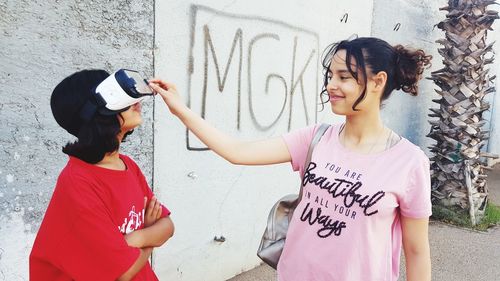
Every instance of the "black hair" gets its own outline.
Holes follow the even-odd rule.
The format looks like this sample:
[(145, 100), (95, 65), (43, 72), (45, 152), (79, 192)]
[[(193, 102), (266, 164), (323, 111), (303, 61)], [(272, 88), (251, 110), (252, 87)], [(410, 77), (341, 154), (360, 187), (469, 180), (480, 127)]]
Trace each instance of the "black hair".
[[(382, 102), (388, 98), (394, 89), (403, 91), (409, 93), (415, 97), (418, 93), (418, 83), (425, 68), (430, 66), (431, 55), (426, 55), (422, 49), (415, 50), (407, 48), (401, 45), (392, 46), (385, 41), (374, 37), (362, 37), (351, 40), (345, 40), (332, 44), (326, 48), (323, 56), (322, 63), (324, 73), (322, 90), (320, 94), (323, 105), (328, 102), (327, 86), (329, 81), (330, 66), (333, 56), (340, 50), (346, 50), (346, 65), (348, 70), (357, 82), (364, 87), (359, 97), (352, 106), (353, 111), (359, 111), (355, 108), (366, 96), (366, 87), (368, 74), (375, 74), (381, 71), (387, 72), (387, 81), (381, 99)], [(356, 62), (356, 69), (354, 70), (351, 64), (351, 58)], [(326, 101), (322, 98), (326, 96)]]
[[(69, 142), (63, 147), (62, 151), (66, 154), (80, 159), (88, 163), (95, 164), (101, 161), (104, 157), (106, 153), (117, 151), (119, 148), (120, 142), (118, 138), (121, 126), (120, 122), (124, 121), (120, 114), (106, 116), (97, 113), (92, 119), (81, 127), (77, 136), (77, 140), (73, 142)], [(133, 131), (129, 131), (123, 137), (122, 141), (125, 141), (126, 136), (130, 135)]]
[[(53, 115), (57, 123), (63, 128), (78, 139), (76, 141), (67, 143), (62, 150), (65, 154), (78, 158), (88, 163), (95, 164), (101, 161), (107, 153), (118, 151), (120, 143), (119, 136), (121, 132), (121, 125), (124, 121), (120, 113), (102, 113), (98, 110), (91, 111), (91, 114), (82, 114), (88, 113), (89, 105), (96, 105), (95, 94), (95, 88), (110, 75), (104, 70), (92, 69), (76, 72), (62, 80), (55, 88), (52, 93), (50, 103)], [(124, 141), (125, 137), (132, 132), (126, 132), (121, 141)]]

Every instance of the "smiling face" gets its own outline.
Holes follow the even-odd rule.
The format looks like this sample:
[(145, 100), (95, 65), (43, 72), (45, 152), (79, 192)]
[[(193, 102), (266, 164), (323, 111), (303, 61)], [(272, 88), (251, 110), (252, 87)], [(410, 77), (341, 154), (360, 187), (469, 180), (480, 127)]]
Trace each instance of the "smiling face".
[(353, 106), (363, 92), (364, 86), (364, 80), (362, 71), (357, 69), (356, 62), (352, 56), (350, 64), (352, 70), (357, 73), (358, 79), (356, 79), (350, 72), (346, 64), (346, 51), (342, 49), (335, 53), (331, 61), (328, 71), (328, 83), (326, 88), (331, 106), (333, 112), (340, 115), (351, 115), (362, 114), (375, 108), (378, 109), (380, 106), (380, 95), (375, 90), (377, 89), (375, 81), (372, 78), (371, 72), (367, 66), (366, 71), (367, 75), (366, 92), (365, 98), (355, 107), (358, 111), (353, 110)]

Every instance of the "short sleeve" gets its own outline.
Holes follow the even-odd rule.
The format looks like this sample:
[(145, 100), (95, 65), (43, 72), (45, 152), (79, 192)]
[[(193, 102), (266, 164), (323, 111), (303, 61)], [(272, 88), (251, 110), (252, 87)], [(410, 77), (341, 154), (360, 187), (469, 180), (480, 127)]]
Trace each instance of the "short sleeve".
[(137, 248), (129, 247), (113, 220), (105, 204), (94, 191), (91, 185), (84, 182), (75, 180), (69, 182), (72, 192), (67, 194), (65, 206), (71, 226), (68, 233), (62, 237), (59, 247), (53, 250), (58, 252), (57, 255), (63, 271), (76, 280), (115, 280), (128, 270), (135, 263), (141, 251)]
[(428, 217), (432, 214), (431, 193), (430, 167), (429, 160), (422, 151), (419, 151), (420, 154), (416, 164), (409, 176), (409, 182), (404, 196), (400, 201), (400, 211), (403, 216), (413, 218), (424, 218)]
[(291, 164), (294, 171), (298, 171), (302, 174), (304, 167), (305, 162), (307, 155), (309, 146), (315, 133), (319, 127), (319, 125), (314, 125), (310, 126), (288, 133), (283, 135), (282, 137), (286, 144), (291, 157)]

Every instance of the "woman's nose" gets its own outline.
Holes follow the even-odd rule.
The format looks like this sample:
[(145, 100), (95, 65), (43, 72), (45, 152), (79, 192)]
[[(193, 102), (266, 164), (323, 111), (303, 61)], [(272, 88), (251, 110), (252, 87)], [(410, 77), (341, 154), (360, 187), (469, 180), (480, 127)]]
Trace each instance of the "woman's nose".
[(336, 82), (334, 78), (331, 78), (328, 83), (327, 86), (327, 90), (333, 90), (338, 89), (338, 85), (337, 80)]

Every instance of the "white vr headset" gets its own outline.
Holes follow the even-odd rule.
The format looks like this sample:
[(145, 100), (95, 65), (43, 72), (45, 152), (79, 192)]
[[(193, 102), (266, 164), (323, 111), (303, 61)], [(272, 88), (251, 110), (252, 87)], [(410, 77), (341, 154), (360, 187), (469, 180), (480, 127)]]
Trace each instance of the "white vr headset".
[(148, 86), (148, 82), (140, 76), (140, 74), (136, 71), (124, 69), (120, 69), (112, 74), (98, 85), (95, 90), (99, 104), (104, 106), (107, 110), (97, 109), (102, 113), (114, 114), (126, 110), (130, 106), (142, 100), (148, 96), (154, 95), (152, 89)]
[(97, 111), (98, 113), (105, 115), (113, 115), (125, 111), (132, 105), (139, 102), (148, 96), (154, 95), (154, 93), (148, 85), (147, 81), (141, 77), (137, 71), (123, 69), (119, 69), (104, 80), (95, 88), (94, 95), (93, 94), (80, 111), (80, 117), (87, 121), (91, 119)]

